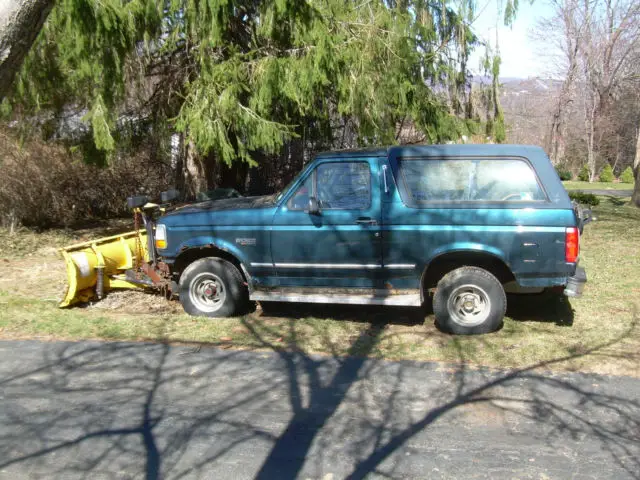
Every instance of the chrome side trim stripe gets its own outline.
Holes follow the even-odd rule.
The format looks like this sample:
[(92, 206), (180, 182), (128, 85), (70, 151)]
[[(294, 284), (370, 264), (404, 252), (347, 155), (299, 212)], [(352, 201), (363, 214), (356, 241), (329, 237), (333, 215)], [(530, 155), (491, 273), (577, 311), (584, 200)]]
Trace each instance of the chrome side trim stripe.
[(375, 269), (382, 268), (382, 266), (378, 264), (324, 264), (290, 263), (276, 263), (274, 267), (281, 268), (307, 268), (330, 269)]
[(386, 265), (374, 264), (328, 264), (286, 263), (278, 263), (274, 264), (270, 263), (251, 263), (251, 267), (265, 267), (270, 268), (274, 267), (281, 268), (307, 268), (330, 269), (378, 269), (382, 268), (397, 269), (411, 269), (415, 268), (416, 264), (390, 264)]
[(256, 301), (300, 302), (305, 303), (342, 304), (367, 305), (413, 306), (421, 306), (420, 294), (406, 294), (383, 296), (370, 295), (366, 294), (360, 295), (341, 295), (303, 294), (292, 292), (277, 292), (255, 291), (250, 294), (250, 299)]

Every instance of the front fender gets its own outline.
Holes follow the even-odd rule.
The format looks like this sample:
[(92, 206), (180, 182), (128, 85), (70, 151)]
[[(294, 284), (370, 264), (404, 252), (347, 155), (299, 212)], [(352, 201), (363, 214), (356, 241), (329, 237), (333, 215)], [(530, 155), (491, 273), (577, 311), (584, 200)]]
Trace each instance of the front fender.
[(187, 250), (195, 248), (216, 248), (225, 252), (233, 256), (243, 265), (250, 265), (249, 261), (245, 254), (234, 244), (219, 238), (211, 236), (199, 236), (197, 237), (192, 237), (180, 244), (176, 250), (175, 253), (176, 258), (182, 253)]

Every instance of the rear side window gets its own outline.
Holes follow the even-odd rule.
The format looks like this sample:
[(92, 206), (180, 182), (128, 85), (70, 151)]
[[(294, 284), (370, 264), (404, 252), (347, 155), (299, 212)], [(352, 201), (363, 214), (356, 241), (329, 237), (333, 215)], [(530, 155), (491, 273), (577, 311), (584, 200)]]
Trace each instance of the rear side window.
[(404, 203), (414, 206), (431, 202), (520, 202), (545, 201), (546, 197), (531, 166), (525, 161), (516, 159), (469, 159), (453, 160), (399, 159), (399, 173), (402, 186), (401, 193)]
[(483, 160), (477, 162), (476, 175), (476, 187), (472, 200), (485, 201), (544, 201), (546, 197), (539, 184), (536, 176), (530, 165), (526, 162), (521, 160)]

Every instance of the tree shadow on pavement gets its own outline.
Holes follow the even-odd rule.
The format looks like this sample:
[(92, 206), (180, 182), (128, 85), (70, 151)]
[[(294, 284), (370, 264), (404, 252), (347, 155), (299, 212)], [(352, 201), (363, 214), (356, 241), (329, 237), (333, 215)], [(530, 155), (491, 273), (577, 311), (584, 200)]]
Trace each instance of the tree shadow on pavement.
[[(250, 376), (252, 360), (239, 352), (216, 352), (215, 358), (198, 356), (197, 350), (184, 349), (179, 352), (164, 344), (108, 343), (95, 342), (44, 344), (33, 342), (2, 342), (3, 349), (39, 350), (37, 345), (44, 345), (45, 356), (36, 368), (24, 369), (17, 365), (14, 372), (4, 370), (0, 382), (3, 393), (3, 407), (0, 416), (0, 470), (30, 477), (34, 475), (71, 478), (97, 475), (157, 478), (178, 478), (189, 472), (195, 472), (249, 438), (262, 438), (273, 441), (273, 436), (247, 422), (236, 422), (231, 416), (249, 404), (259, 410), (266, 403), (270, 390), (278, 386), (278, 382), (264, 382), (221, 389), (209, 389), (219, 375), (229, 378)], [(212, 444), (208, 450), (214, 452), (201, 467), (191, 456), (185, 464), (183, 456), (192, 443), (206, 442), (215, 436), (210, 429), (225, 428), (227, 441), (223, 444)]]
[[(624, 340), (637, 325), (635, 320), (632, 327), (618, 338), (581, 352), (507, 371), (473, 368), (473, 360), (462, 348), (458, 348), (458, 363), (450, 367), (440, 383), (425, 385), (415, 381), (416, 365), (409, 362), (391, 364), (373, 359), (344, 358), (336, 359), (332, 377), (324, 383), (319, 380), (327, 359), (308, 355), (296, 349), (294, 323), (292, 322), (287, 348), (266, 342), (268, 326), (245, 324), (264, 345), (279, 353), (286, 364), (290, 380), (290, 397), (293, 415), (262, 465), (256, 478), (297, 478), (301, 473), (320, 476), (346, 455), (353, 460), (348, 478), (364, 478), (373, 473), (389, 479), (425, 474), (403, 467), (402, 449), (415, 437), (424, 437), (444, 415), (448, 417), (462, 411), (474, 418), (473, 422), (495, 423), (495, 417), (501, 417), (505, 422), (499, 427), (507, 427), (506, 417), (514, 424), (529, 423), (539, 436), (540, 443), (562, 442), (567, 439), (578, 441), (588, 437), (593, 443), (591, 447), (606, 452), (603, 472), (608, 472), (607, 460), (633, 478), (640, 478), (640, 404), (633, 395), (625, 396), (623, 391), (612, 393), (598, 390), (588, 376), (580, 379), (549, 373), (555, 365), (589, 355), (606, 355), (606, 350)], [(556, 307), (557, 315), (551, 321), (569, 325), (573, 317), (570, 307), (564, 311)], [(376, 339), (368, 345), (371, 353), (376, 342), (384, 340), (384, 328), (377, 328), (366, 333)], [(332, 447), (337, 437), (351, 438), (359, 429), (358, 439), (340, 448)], [(371, 386), (377, 377), (391, 380), (382, 393)], [(364, 417), (355, 421), (345, 404), (355, 404)], [(431, 442), (447, 444), (439, 436), (447, 437), (440, 424)], [(301, 403), (301, 386), (305, 377), (307, 384), (306, 404)], [(415, 419), (416, 404), (423, 406), (423, 414)], [(468, 463), (468, 474), (474, 473), (477, 467)], [(392, 375), (377, 375), (390, 368), (394, 371)], [(331, 439), (327, 439), (325, 431), (335, 429)], [(569, 305), (564, 298), (556, 297), (557, 303)], [(533, 299), (522, 296), (524, 305)], [(315, 471), (305, 468), (315, 463)], [(430, 364), (416, 364), (421, 369)]]
[[(99, 477), (194, 478), (320, 478), (332, 473), (334, 478), (474, 476), (480, 471), (490, 477), (566, 476), (585, 471), (588, 475), (640, 478), (640, 406), (636, 379), (548, 372), (555, 366), (583, 356), (604, 355), (637, 327), (612, 340), (581, 352), (511, 370), (496, 370), (473, 367), (473, 356), (460, 347), (456, 364), (392, 362), (367, 357), (386, 336), (384, 322), (371, 322), (363, 335), (352, 341), (351, 350), (361, 356), (322, 356), (309, 354), (299, 347), (296, 320), (290, 320), (283, 342), (274, 343), (270, 325), (248, 316), (243, 324), (268, 352), (227, 351), (204, 347), (192, 348), (153, 344), (84, 342), (74, 343), (0, 342), (0, 402), (0, 471), (17, 479), (38, 476), (74, 478)], [(337, 350), (328, 337), (323, 338), (325, 350)]]

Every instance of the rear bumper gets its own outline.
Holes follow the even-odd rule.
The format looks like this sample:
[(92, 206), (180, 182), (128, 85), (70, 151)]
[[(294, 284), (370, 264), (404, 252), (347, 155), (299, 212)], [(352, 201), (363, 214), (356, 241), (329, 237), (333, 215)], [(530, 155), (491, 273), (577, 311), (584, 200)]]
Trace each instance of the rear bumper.
[(572, 297), (576, 298), (582, 296), (583, 291), (584, 287), (587, 282), (586, 272), (584, 268), (580, 267), (577, 267), (574, 275), (568, 278), (566, 286), (564, 290), (564, 295), (568, 297)]

